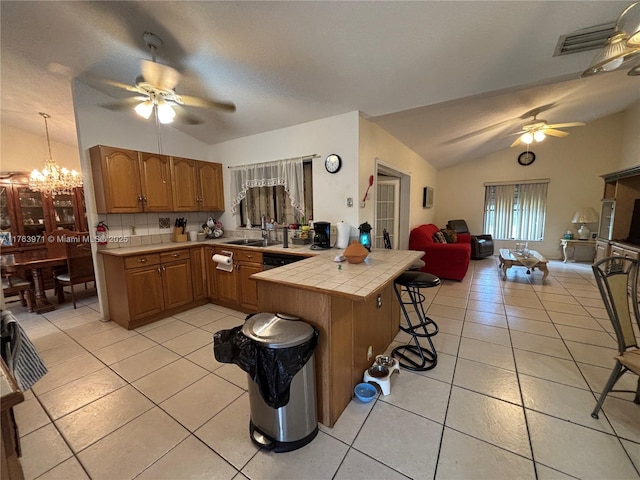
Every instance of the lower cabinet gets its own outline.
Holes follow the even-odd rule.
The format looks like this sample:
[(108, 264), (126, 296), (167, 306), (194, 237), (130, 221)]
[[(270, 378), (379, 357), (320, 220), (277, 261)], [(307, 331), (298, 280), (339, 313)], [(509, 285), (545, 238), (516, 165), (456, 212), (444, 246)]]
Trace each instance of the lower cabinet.
[(594, 263), (606, 257), (610, 256), (610, 246), (608, 241), (596, 240), (596, 253)]
[[(212, 302), (250, 313), (257, 311), (257, 289), (255, 280), (251, 279), (251, 275), (262, 271), (262, 253), (251, 250), (231, 248), (224, 246), (217, 246), (206, 249), (207, 275), (209, 298)], [(233, 253), (233, 267), (231, 271), (216, 269), (217, 265), (211, 258), (213, 254), (228, 255)]]
[[(198, 304), (194, 300), (191, 253), (189, 248), (164, 252), (125, 256), (103, 255), (110, 316), (113, 321), (126, 328), (131, 329), (192, 307)], [(207, 303), (205, 298), (199, 303)]]

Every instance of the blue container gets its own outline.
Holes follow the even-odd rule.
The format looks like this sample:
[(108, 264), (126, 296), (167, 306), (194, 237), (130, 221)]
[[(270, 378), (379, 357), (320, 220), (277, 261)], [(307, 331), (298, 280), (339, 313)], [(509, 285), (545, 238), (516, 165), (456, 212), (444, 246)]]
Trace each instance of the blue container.
[(359, 383), (354, 389), (355, 396), (361, 401), (367, 403), (373, 400), (377, 394), (377, 390), (375, 386), (369, 383)]

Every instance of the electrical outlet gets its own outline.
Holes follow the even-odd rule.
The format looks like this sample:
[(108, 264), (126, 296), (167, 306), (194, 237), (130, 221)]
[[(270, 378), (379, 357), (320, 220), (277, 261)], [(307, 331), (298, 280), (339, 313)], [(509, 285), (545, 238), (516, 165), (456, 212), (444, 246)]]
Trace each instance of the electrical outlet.
[(332, 224), (330, 227), (330, 236), (334, 237), (334, 239), (337, 235), (337, 228), (336, 226)]
[(347, 200), (347, 207), (353, 207), (354, 201), (353, 203), (353, 199), (352, 197), (348, 197)]
[(135, 225), (130, 225), (129, 229), (130, 233), (131, 236), (136, 235), (136, 229)]
[(371, 360), (371, 359), (373, 355), (372, 348), (371, 344), (367, 349), (367, 361)]
[(378, 294), (376, 300), (376, 306), (379, 310), (382, 306), (382, 299), (381, 294)]

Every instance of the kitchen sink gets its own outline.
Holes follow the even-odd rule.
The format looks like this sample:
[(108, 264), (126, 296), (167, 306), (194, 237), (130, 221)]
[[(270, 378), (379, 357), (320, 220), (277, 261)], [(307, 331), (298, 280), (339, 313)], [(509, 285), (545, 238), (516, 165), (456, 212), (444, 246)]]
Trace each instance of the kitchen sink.
[(234, 245), (255, 246), (263, 246), (263, 240), (255, 239), (235, 239), (237, 240), (232, 240), (221, 242), (221, 243), (225, 244)]

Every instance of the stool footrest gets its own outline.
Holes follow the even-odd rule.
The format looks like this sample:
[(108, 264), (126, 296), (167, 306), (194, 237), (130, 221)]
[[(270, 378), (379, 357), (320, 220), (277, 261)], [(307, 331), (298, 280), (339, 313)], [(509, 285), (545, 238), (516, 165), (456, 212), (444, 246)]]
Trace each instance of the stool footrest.
[[(400, 330), (410, 335), (418, 337), (425, 338), (434, 336), (440, 331), (436, 323), (432, 321), (428, 321), (412, 326), (408, 327), (402, 326), (404, 325), (399, 325)], [(435, 327), (435, 331), (429, 333), (426, 326), (432, 325)], [(419, 333), (416, 329), (423, 328), (424, 333)]]
[[(411, 345), (403, 345), (393, 349), (392, 353), (392, 357), (397, 358), (400, 366), (406, 369), (414, 371), (427, 371), (433, 369), (437, 364), (437, 354), (433, 351), (421, 346)], [(410, 353), (417, 358), (415, 361), (414, 358), (408, 356), (404, 352)]]

